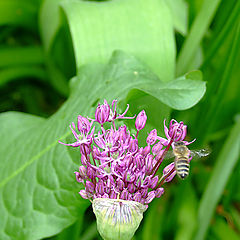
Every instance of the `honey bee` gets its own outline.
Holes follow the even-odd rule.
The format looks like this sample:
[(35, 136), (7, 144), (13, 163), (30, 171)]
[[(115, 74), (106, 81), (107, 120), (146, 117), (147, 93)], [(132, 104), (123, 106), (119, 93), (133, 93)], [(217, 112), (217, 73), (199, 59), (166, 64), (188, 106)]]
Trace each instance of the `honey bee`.
[(182, 179), (185, 179), (189, 174), (189, 170), (190, 164), (189, 166), (190, 158), (191, 157), (196, 157), (194, 156), (200, 157), (204, 157), (208, 155), (209, 155), (210, 151), (205, 149), (197, 150), (199, 151), (195, 150), (190, 151), (187, 147), (183, 141), (173, 142), (173, 149), (172, 154), (175, 158), (175, 167), (177, 175)]

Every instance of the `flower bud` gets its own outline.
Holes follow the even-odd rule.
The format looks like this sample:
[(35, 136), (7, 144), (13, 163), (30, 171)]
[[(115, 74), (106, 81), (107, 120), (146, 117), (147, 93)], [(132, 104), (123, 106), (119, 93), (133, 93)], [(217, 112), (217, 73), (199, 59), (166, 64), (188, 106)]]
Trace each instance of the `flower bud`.
[(155, 197), (157, 198), (161, 197), (161, 196), (164, 192), (164, 188), (161, 187), (155, 190)]
[(92, 168), (88, 166), (87, 169), (87, 175), (90, 179), (94, 179), (95, 177), (95, 172)]
[(136, 190), (136, 188), (134, 184), (133, 183), (129, 183), (131, 184), (128, 184), (127, 188), (129, 192), (130, 193), (134, 193)]
[(90, 193), (93, 193), (95, 189), (95, 187), (93, 183), (87, 180), (86, 183), (86, 191)]
[(158, 182), (158, 176), (154, 176), (156, 177), (152, 178), (151, 182), (149, 187), (153, 189), (157, 186)]
[(142, 187), (147, 188), (145, 187), (149, 187), (151, 181), (151, 177), (149, 176), (147, 176), (144, 180), (142, 186)]
[(117, 182), (117, 187), (119, 191), (122, 191), (123, 190), (125, 185), (123, 181), (120, 179), (118, 179)]
[(125, 189), (121, 192), (120, 197), (120, 199), (126, 200), (128, 197), (128, 193), (127, 189)]
[(152, 148), (152, 151), (153, 155), (157, 155), (162, 149), (163, 145), (162, 146), (161, 142), (156, 143)]
[(108, 240), (131, 240), (135, 232), (139, 226), (141, 221), (143, 217), (143, 213), (148, 207), (136, 201), (131, 201), (119, 199), (108, 199), (98, 198), (93, 200), (92, 207), (93, 205), (93, 210), (95, 214), (97, 222), (97, 227), (98, 231), (103, 239)]
[(124, 126), (120, 126), (119, 129), (119, 140), (125, 142), (129, 136), (129, 134), (127, 134), (127, 129), (126, 125), (122, 125)]
[(87, 118), (83, 117), (80, 115), (78, 117), (78, 129), (80, 133), (86, 134), (90, 131), (91, 125), (91, 124)]
[(118, 198), (117, 197), (117, 193), (115, 191), (111, 191), (110, 195), (109, 193), (109, 198), (114, 199)]
[(80, 166), (79, 169), (79, 173), (82, 179), (87, 179), (87, 174), (86, 167), (82, 166)]
[(157, 130), (155, 129), (153, 129), (149, 134), (146, 140), (147, 144), (152, 145), (156, 142), (157, 136)]
[(140, 194), (142, 193), (139, 192), (135, 193), (133, 198), (134, 200), (135, 201), (140, 202), (141, 200), (142, 195)]
[(145, 126), (147, 118), (146, 114), (144, 110), (142, 110), (138, 115), (135, 122), (135, 126), (138, 131), (142, 130)]
[(148, 193), (148, 189), (146, 188), (142, 189), (140, 191), (142, 198), (146, 198)]
[(99, 104), (96, 110), (95, 115), (95, 120), (101, 124), (101, 125), (106, 122), (108, 121), (110, 112), (110, 107), (106, 100), (104, 100), (104, 104), (101, 105)]
[(80, 173), (75, 171), (74, 174), (75, 172), (76, 180), (79, 182), (83, 182), (83, 180), (81, 176), (80, 177)]
[(105, 194), (104, 193), (104, 184), (102, 180), (98, 180), (100, 181), (96, 183), (96, 192), (100, 194), (101, 195)]
[(150, 191), (152, 192), (149, 192), (147, 197), (145, 201), (145, 204), (149, 204), (155, 197), (155, 191)]
[(135, 152), (138, 148), (138, 143), (137, 139), (133, 139), (131, 138), (129, 142), (129, 151), (131, 152)]
[(173, 171), (169, 176), (165, 179), (165, 182), (169, 182), (173, 179), (176, 174), (176, 173), (177, 172), (172, 170), (175, 168), (175, 165), (173, 161), (172, 163), (166, 166), (163, 170), (163, 174), (166, 175), (170, 172)]
[(81, 156), (81, 161), (82, 165), (85, 165), (86, 166), (88, 161), (83, 153)]
[(150, 153), (151, 149), (150, 145), (147, 145), (143, 150), (142, 154), (145, 156)]
[(82, 198), (87, 199), (89, 198), (89, 196), (86, 191), (87, 190), (80, 190), (79, 194), (80, 194)]

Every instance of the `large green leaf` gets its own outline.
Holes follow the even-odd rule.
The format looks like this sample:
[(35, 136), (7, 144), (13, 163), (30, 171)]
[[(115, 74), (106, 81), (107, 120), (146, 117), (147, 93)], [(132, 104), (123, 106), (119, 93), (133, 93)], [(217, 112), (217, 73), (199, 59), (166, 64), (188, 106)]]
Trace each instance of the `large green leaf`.
[(61, 2), (67, 17), (72, 37), (77, 67), (79, 68), (82, 64), (96, 62), (106, 63), (114, 50), (123, 50), (139, 57), (144, 62), (164, 81), (168, 81), (174, 79), (175, 65), (175, 50), (173, 26), (171, 14), (164, 0), (118, 0), (102, 2), (76, 1), (73, 0)]
[(39, 20), (40, 24), (39, 24), (41, 36), (43, 41), (43, 44), (45, 48), (46, 51), (50, 50), (52, 44), (55, 36), (60, 27), (61, 21), (59, 10), (59, 3), (63, 0), (43, 0), (42, 6), (40, 12)]
[[(133, 57), (117, 51), (107, 65), (95, 64), (85, 66), (80, 69), (78, 76), (71, 80), (71, 96), (61, 108), (50, 119), (44, 119), (26, 114), (13, 112), (5, 113), (0, 115), (1, 135), (0, 154), (1, 158), (0, 169), (0, 213), (1, 217), (0, 232), (0, 239), (27, 239), (32, 240), (56, 234), (72, 224), (82, 214), (89, 202), (81, 199), (78, 193), (81, 184), (76, 183), (73, 172), (77, 169), (80, 161), (68, 148), (58, 144), (58, 140), (66, 141), (66, 137), (71, 134), (67, 129), (68, 124), (76, 119), (78, 114), (92, 116), (96, 102), (100, 101), (113, 99), (124, 100), (132, 89), (139, 89), (143, 91), (154, 92), (158, 100), (168, 104), (170, 98), (176, 98), (185, 102), (187, 98), (191, 107), (196, 101), (196, 96), (192, 93), (192, 89), (185, 82), (194, 84), (195, 80), (182, 79), (177, 81), (179, 88), (189, 87), (188, 94), (176, 95), (174, 91), (168, 93), (172, 95), (162, 99), (161, 92), (167, 91), (166, 85), (162, 82), (143, 65)], [(154, 89), (159, 89), (159, 95)], [(176, 106), (181, 107), (179, 102)]]
[(175, 29), (183, 35), (185, 36), (187, 34), (188, 24), (188, 6), (185, 0), (165, 0), (166, 4), (169, 6), (172, 16), (173, 22)]

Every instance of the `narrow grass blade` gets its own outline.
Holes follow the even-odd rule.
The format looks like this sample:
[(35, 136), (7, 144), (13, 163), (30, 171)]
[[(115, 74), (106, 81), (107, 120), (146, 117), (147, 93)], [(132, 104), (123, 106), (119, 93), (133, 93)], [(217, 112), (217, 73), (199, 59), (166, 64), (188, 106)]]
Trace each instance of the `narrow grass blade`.
[(46, 73), (46, 72), (43, 68), (35, 66), (30, 66), (32, 67), (23, 66), (25, 67), (16, 67), (6, 68), (0, 71), (0, 87), (10, 82), (20, 78), (33, 77), (43, 81), (47, 78)]
[(37, 46), (17, 47), (7, 47), (5, 46), (0, 49), (0, 67), (15, 66), (30, 64), (32, 65), (37, 64), (43, 64), (44, 62), (44, 55), (41, 47)]
[(220, 153), (215, 166), (210, 180), (202, 198), (200, 204), (198, 214), (198, 229), (195, 236), (194, 240), (203, 240), (205, 236), (216, 206), (219, 200), (229, 178), (239, 157), (240, 149), (240, 118), (233, 127)]
[(177, 61), (176, 72), (177, 76), (181, 75), (189, 70), (189, 65), (190, 65), (194, 55), (196, 53), (200, 43), (206, 32), (218, 7), (219, 3), (220, 5), (221, 0), (205, 0), (199, 13), (194, 21), (189, 34), (183, 45), (181, 50)]

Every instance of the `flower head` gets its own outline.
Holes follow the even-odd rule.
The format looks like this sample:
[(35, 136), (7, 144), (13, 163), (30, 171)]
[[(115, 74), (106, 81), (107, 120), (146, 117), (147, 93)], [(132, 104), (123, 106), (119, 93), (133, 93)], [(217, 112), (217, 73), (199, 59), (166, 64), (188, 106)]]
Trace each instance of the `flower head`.
[[(125, 117), (129, 105), (123, 114), (118, 114), (116, 110), (117, 100), (113, 100), (111, 107), (105, 99), (103, 105), (98, 104), (95, 114), (95, 118), (90, 121), (86, 117), (78, 116), (78, 127), (77, 130), (73, 122), (70, 127), (75, 138), (76, 142), (68, 144), (60, 142), (65, 145), (80, 148), (82, 166), (79, 167), (79, 171), (75, 171), (76, 180), (85, 187), (79, 193), (82, 198), (93, 201), (94, 212), (103, 218), (99, 212), (99, 208), (96, 204), (101, 204), (105, 201), (106, 204), (112, 204), (112, 212), (119, 208), (120, 201), (122, 205), (132, 202), (136, 203), (136, 206), (142, 209), (141, 214), (147, 209), (149, 203), (155, 198), (161, 197), (164, 192), (163, 184), (172, 180), (176, 174), (174, 161), (163, 169), (163, 175), (159, 178), (157, 172), (165, 157), (170, 148), (173, 147), (175, 142), (182, 141), (187, 145), (191, 143), (184, 140), (187, 133), (187, 126), (180, 122), (179, 123), (175, 120), (170, 121), (169, 127), (166, 126), (166, 122), (164, 120), (164, 130), (166, 137), (164, 138), (157, 135), (157, 130), (153, 129), (149, 134), (146, 140), (147, 145), (143, 147), (139, 146), (138, 137), (138, 132), (144, 128), (146, 123), (147, 117), (144, 110), (139, 113), (136, 119), (135, 124), (137, 131), (136, 136), (131, 134), (125, 125), (116, 128), (115, 123), (116, 119), (131, 119), (135, 117)], [(96, 132), (93, 123), (100, 124), (100, 131)], [(105, 121), (113, 124), (108, 128), (104, 128)], [(132, 207), (126, 207), (126, 211), (130, 211), (131, 214), (134, 215)], [(121, 231), (126, 231), (124, 227)], [(143, 217), (139, 217), (140, 221)]]

